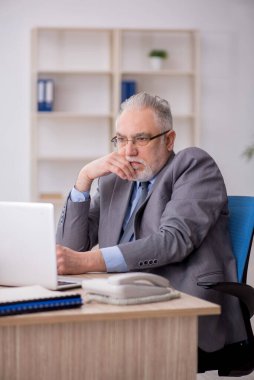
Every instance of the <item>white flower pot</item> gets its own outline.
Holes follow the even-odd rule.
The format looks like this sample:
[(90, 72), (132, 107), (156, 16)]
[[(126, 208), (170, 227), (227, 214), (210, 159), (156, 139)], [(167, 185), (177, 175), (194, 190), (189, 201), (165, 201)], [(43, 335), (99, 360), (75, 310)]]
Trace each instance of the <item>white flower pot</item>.
[(150, 57), (151, 68), (154, 70), (161, 70), (162, 66), (162, 60), (163, 62), (162, 58), (158, 57)]

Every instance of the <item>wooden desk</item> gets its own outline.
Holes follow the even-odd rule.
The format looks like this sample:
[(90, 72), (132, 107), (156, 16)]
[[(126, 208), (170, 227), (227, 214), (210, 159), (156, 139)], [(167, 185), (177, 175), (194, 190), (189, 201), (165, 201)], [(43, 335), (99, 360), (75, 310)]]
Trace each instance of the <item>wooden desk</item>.
[(172, 301), (134, 306), (114, 306), (95, 303), (85, 304), (79, 309), (38, 313), (0, 318), (0, 380), (6, 380), (127, 380), (164, 380), (189, 380), (196, 379), (197, 352), (197, 317), (202, 315), (219, 314), (220, 306), (183, 294), (181, 298)]

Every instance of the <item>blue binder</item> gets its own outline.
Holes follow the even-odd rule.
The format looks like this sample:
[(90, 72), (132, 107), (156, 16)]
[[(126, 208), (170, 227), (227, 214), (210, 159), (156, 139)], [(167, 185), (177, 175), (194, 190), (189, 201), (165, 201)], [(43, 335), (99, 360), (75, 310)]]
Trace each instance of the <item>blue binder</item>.
[(37, 108), (39, 112), (49, 112), (53, 111), (54, 95), (54, 83), (52, 79), (38, 79), (37, 84)]
[(132, 80), (123, 80), (121, 84), (121, 102), (125, 101), (127, 99), (133, 95), (137, 94), (136, 93), (136, 81)]
[(37, 84), (37, 108), (39, 112), (44, 111), (45, 111), (45, 81), (42, 79), (38, 79)]

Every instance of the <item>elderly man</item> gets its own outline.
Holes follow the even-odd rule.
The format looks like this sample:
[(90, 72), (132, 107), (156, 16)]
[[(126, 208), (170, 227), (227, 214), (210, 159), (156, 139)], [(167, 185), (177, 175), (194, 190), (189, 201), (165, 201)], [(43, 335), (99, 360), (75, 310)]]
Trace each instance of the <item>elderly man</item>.
[[(214, 160), (205, 152), (197, 148), (187, 148), (174, 155), (173, 150), (175, 135), (172, 125), (172, 117), (168, 102), (160, 98), (141, 92), (123, 103), (116, 124), (116, 135), (112, 140), (117, 150), (86, 165), (82, 168), (64, 207), (57, 231), (58, 274), (75, 274), (93, 271), (121, 272), (132, 271), (149, 271), (166, 277), (176, 289), (222, 305), (222, 315), (202, 318), (199, 324), (199, 346), (202, 350), (211, 352), (219, 349), (226, 344), (240, 341), (246, 339), (240, 308), (237, 300), (233, 297), (223, 296), (216, 292), (197, 287), (197, 281), (236, 281), (236, 266), (231, 250), (227, 225), (228, 221), (227, 194), (222, 176)], [(99, 177), (97, 194), (91, 199), (89, 194), (92, 182)], [(98, 243), (100, 248), (91, 251)]]

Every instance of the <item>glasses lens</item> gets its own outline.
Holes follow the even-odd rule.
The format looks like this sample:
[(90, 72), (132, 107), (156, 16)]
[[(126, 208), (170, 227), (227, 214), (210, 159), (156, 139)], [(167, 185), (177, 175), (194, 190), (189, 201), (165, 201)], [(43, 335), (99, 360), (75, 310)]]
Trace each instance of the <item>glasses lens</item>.
[(143, 146), (147, 145), (150, 140), (150, 138), (146, 137), (137, 137), (135, 140), (135, 144), (139, 146)]
[(111, 142), (113, 143), (115, 147), (121, 147), (125, 145), (126, 145), (126, 144), (128, 140), (124, 138), (119, 137), (116, 137), (112, 138)]

